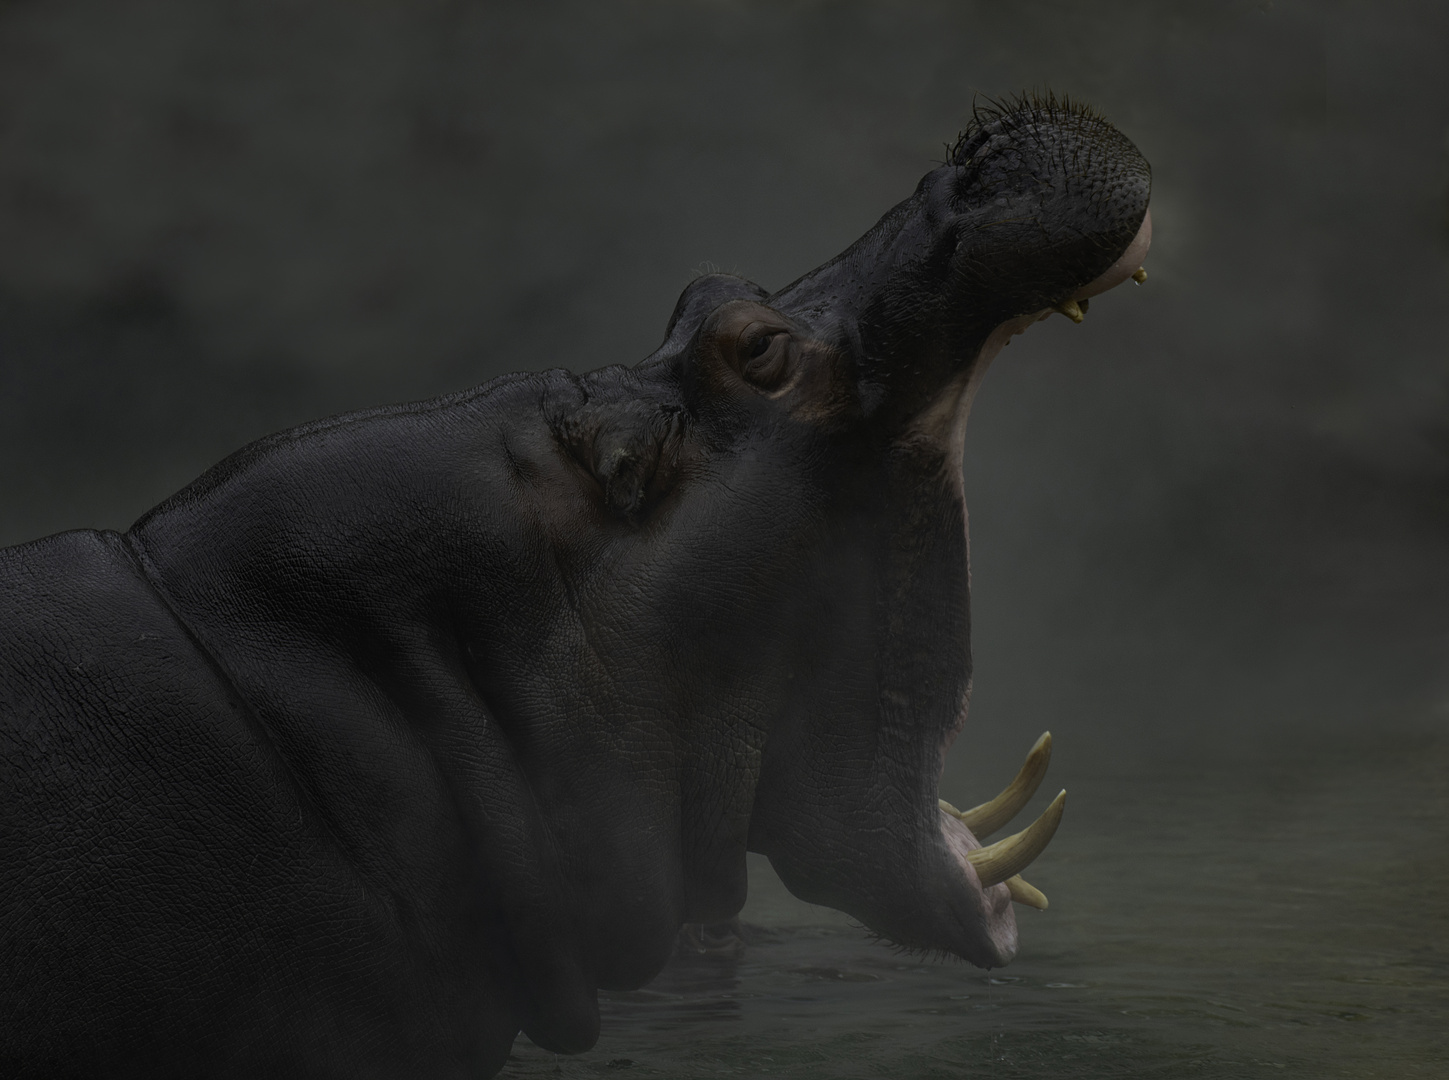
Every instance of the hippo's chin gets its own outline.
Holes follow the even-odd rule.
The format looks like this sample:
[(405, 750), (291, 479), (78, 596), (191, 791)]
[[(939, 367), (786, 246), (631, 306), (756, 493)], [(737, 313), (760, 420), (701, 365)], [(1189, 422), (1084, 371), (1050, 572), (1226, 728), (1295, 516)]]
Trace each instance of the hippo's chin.
[(988, 967), (1003, 966), (1015, 958), (1018, 945), (1017, 929), (1013, 911), (1011, 889), (1003, 882), (984, 887), (976, 868), (968, 857), (971, 852), (980, 850), (983, 846), (960, 819), (942, 807), (939, 811), (939, 826), (946, 850), (951, 858), (944, 871), (949, 875), (960, 875), (956, 886), (978, 909), (978, 933), (981, 937), (980, 952), (989, 959)]

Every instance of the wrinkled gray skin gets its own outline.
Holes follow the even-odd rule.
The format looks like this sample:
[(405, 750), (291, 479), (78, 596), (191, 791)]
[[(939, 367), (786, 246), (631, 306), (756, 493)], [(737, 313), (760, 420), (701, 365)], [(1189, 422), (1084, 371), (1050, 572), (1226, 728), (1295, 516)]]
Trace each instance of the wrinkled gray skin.
[(733, 276), (701, 277), (681, 297), (661, 349), (636, 367), (510, 376), (459, 396), (325, 420), (243, 449), (126, 532), (68, 532), (0, 553), (0, 1073), (11, 1076), (484, 1077), (498, 1070), (520, 1028), (543, 1047), (578, 1052), (597, 1038), (597, 989), (638, 987), (663, 966), (682, 923), (729, 919), (745, 901), (745, 850), (762, 851), (797, 895), (844, 910), (889, 939), (991, 966), (1008, 962), (1017, 943), (1006, 885), (983, 889), (962, 853), (976, 841), (936, 809), (943, 755), (963, 720), (970, 680), (967, 547), (959, 462), (964, 413), (991, 352), (1057, 302), (1104, 288), (1136, 268), (1149, 194), (1148, 165), (1105, 121), (1054, 102), (1029, 102), (978, 117), (943, 165), (847, 252), (774, 295)]

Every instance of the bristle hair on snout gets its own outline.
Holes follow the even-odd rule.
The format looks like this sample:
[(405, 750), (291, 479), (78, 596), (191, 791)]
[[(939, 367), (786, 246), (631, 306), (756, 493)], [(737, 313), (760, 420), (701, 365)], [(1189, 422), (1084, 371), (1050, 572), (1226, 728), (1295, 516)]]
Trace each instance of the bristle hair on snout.
[(1035, 90), (995, 97), (980, 95), (973, 98), (971, 118), (953, 143), (947, 145), (946, 165), (960, 166), (967, 162), (975, 148), (973, 144), (987, 127), (994, 125), (1009, 129), (1024, 123), (1059, 122), (1070, 119), (1083, 120), (1103, 120), (1102, 114), (1092, 107), (1065, 94), (1058, 95), (1048, 88), (1042, 91)]

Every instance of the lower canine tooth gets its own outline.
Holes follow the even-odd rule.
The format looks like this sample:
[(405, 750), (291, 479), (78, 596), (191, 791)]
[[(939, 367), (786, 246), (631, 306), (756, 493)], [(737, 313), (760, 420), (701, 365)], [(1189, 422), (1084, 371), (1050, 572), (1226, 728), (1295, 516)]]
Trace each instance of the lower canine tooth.
[(1045, 895), (1018, 875), (1014, 875), (1005, 881), (1013, 901), (1041, 910), (1046, 910), (1049, 904)]
[(975, 870), (982, 887), (987, 888), (1019, 874), (1044, 850), (1054, 834), (1061, 820), (1066, 793), (1063, 789), (1038, 819), (1024, 830), (995, 843), (969, 852), (966, 857)]
[(1080, 324), (1084, 319), (1084, 314), (1082, 309), (1075, 300), (1067, 300), (1055, 306), (1055, 310), (1065, 315), (1075, 323)]
[(1006, 825), (1023, 809), (1035, 793), (1043, 778), (1050, 760), (1052, 740), (1050, 732), (1044, 732), (1032, 747), (1021, 770), (1008, 786), (994, 799), (965, 811), (958, 811), (943, 802), (943, 807), (948, 809), (968, 827), (978, 840), (982, 840)]

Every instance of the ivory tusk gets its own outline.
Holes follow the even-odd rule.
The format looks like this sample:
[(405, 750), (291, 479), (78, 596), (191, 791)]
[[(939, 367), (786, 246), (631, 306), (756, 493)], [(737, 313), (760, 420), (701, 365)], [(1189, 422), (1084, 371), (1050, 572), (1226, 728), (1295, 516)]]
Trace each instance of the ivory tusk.
[(1020, 771), (1007, 787), (994, 799), (965, 811), (955, 811), (955, 815), (967, 826), (978, 840), (983, 840), (1009, 823), (1028, 803), (1042, 782), (1050, 760), (1052, 740), (1050, 732), (1044, 732), (1032, 747)]
[(1040, 855), (1052, 838), (1061, 820), (1066, 793), (1063, 789), (1039, 818), (1024, 830), (995, 843), (969, 852), (966, 857), (975, 870), (983, 888), (992, 886), (1017, 875)]

